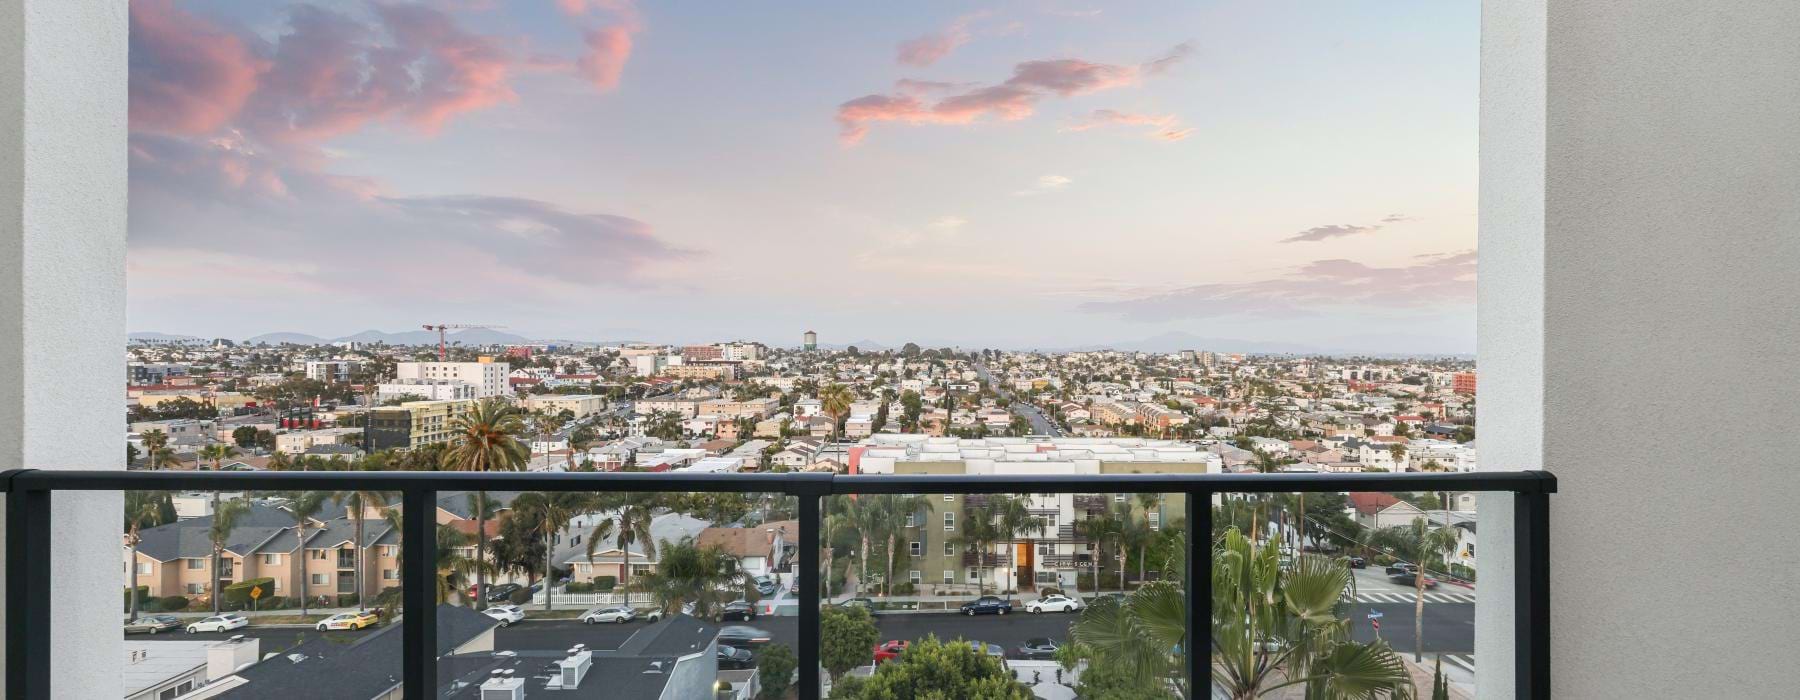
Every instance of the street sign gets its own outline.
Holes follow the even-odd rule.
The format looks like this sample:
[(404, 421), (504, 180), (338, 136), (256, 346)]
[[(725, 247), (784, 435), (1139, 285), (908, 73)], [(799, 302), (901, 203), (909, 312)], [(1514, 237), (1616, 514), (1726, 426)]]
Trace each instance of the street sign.
[(1367, 616), (1369, 620), (1378, 620), (1385, 616), (1383, 613), (1379, 611), (1371, 609)]
[(262, 590), (261, 586), (255, 586), (250, 590), (249, 595), (253, 600), (260, 598), (262, 594)]
[(1380, 623), (1379, 619), (1375, 619), (1371, 621), (1373, 628), (1378, 633), (1380, 629)]

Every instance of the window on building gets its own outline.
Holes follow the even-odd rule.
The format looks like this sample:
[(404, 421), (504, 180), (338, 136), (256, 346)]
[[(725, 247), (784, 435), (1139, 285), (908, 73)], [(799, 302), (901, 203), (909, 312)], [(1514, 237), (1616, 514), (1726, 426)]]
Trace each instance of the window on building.
[(912, 513), (907, 513), (905, 519), (905, 527), (909, 528), (916, 527), (916, 514)]
[(149, 575), (153, 573), (152, 566), (149, 562), (138, 562), (136, 568), (136, 573), (139, 575)]
[(953, 556), (955, 553), (955, 543), (947, 541), (943, 545), (943, 556)]
[(1058, 573), (1051, 571), (1038, 571), (1035, 578), (1037, 583), (1042, 584), (1054, 584), (1058, 583)]
[(382, 574), (382, 579), (385, 581), (395, 581), (399, 580), (398, 570), (393, 569), (383, 569)]
[(942, 583), (944, 584), (954, 584), (954, 570), (943, 570)]
[(187, 565), (186, 568), (190, 570), (198, 570), (206, 568), (206, 560), (195, 558), (185, 559)]
[(1150, 512), (1148, 515), (1148, 523), (1151, 530), (1160, 530), (1160, 514), (1156, 512)]
[(319, 560), (323, 560), (327, 559), (327, 550), (321, 549), (311, 549), (313, 550), (308, 550), (312, 559)]
[(328, 576), (325, 574), (319, 573), (315, 573), (310, 575), (310, 583), (313, 585), (326, 585), (328, 582)]
[(283, 589), (282, 581), (280, 578), (272, 579), (272, 590), (276, 593), (280, 593)]
[(396, 557), (398, 554), (398, 545), (382, 545), (379, 549), (379, 555), (383, 557), (390, 558)]
[(1126, 496), (1123, 494), (1115, 494), (1114, 497), (1114, 503), (1124, 503), (1126, 500)]
[(947, 512), (943, 514), (944, 520), (944, 529), (947, 531), (955, 531), (955, 512)]
[(198, 583), (188, 583), (185, 588), (186, 592), (191, 595), (200, 594), (204, 592), (204, 584)]
[(945, 502), (951, 502), (955, 499), (953, 494), (946, 494), (943, 498)]
[(278, 553), (265, 553), (261, 555), (261, 563), (264, 565), (279, 565), (282, 556)]
[(909, 554), (912, 556), (920, 556), (922, 553), (922, 543), (917, 541), (913, 541), (909, 543)]
[(915, 585), (922, 583), (922, 572), (918, 570), (911, 570), (909, 573), (909, 581)]

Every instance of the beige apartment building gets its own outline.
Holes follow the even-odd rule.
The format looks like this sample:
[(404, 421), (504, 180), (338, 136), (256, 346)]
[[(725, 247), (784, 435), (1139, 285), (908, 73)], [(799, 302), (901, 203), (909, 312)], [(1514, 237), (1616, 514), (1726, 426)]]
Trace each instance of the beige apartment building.
[[(272, 590), (264, 592), (263, 599), (304, 595), (316, 602), (340, 603), (355, 592), (356, 549), (353, 545), (355, 524), (341, 509), (328, 505), (326, 511), (337, 510), (336, 518), (309, 520), (304, 550), (300, 546), (293, 517), (288, 512), (268, 505), (254, 504), (230, 535), (221, 558), (221, 585), (270, 577)], [(210, 517), (190, 519), (143, 530), (134, 567), (136, 585), (148, 587), (149, 597), (185, 596), (196, 602), (209, 601), (212, 591)], [(363, 597), (374, 597), (385, 588), (400, 585), (399, 533), (381, 517), (381, 509), (369, 508), (363, 527)], [(122, 549), (125, 561), (130, 562), (130, 542)]]
[(521, 403), (526, 410), (541, 412), (554, 415), (566, 411), (570, 412), (578, 419), (606, 410), (608, 405), (604, 396), (590, 394), (545, 394), (541, 395), (532, 395), (524, 399)]
[(469, 412), (475, 405), (475, 401), (408, 401), (396, 407), (375, 408), (370, 410), (371, 438), (375, 449), (412, 449), (427, 445), (448, 442), (454, 437), (455, 420)]

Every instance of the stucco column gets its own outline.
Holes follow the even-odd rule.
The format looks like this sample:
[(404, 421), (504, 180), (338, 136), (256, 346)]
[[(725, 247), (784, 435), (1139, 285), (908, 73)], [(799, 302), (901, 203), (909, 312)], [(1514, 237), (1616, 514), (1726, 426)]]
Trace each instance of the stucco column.
[[(1800, 484), (1787, 439), (1800, 423), (1800, 118), (1800, 3), (1759, 0), (1486, 0), (1483, 25), (1479, 435), (1483, 469), (1550, 468), (1559, 475), (1560, 493), (1551, 499), (1552, 683), (1557, 696), (1583, 698), (1800, 696), (1792, 665), (1800, 647), (1800, 558), (1788, 521)], [(1508, 510), (1481, 502), (1481, 585), (1476, 642), (1481, 697), (1511, 698)]]
[[(0, 0), (0, 468), (119, 469), (123, 467), (126, 199), (127, 5), (121, 0)], [(124, 578), (119, 554), (121, 510), (119, 494), (59, 494), (53, 501), (53, 561), (34, 564), (54, 567), (52, 646), (54, 690), (59, 697), (119, 698), (122, 688), (115, 664), (121, 657), (119, 600)]]

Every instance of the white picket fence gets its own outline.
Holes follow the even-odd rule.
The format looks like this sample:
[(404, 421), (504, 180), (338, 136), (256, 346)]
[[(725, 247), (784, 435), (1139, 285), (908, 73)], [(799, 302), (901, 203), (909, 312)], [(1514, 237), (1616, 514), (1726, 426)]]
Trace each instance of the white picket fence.
[[(650, 593), (634, 593), (627, 595), (616, 593), (566, 593), (558, 590), (554, 595), (553, 602), (554, 607), (594, 607), (620, 605), (626, 605), (636, 608), (647, 608), (652, 606), (653, 599)], [(540, 605), (543, 603), (543, 595), (541, 591), (533, 598), (533, 603)]]

